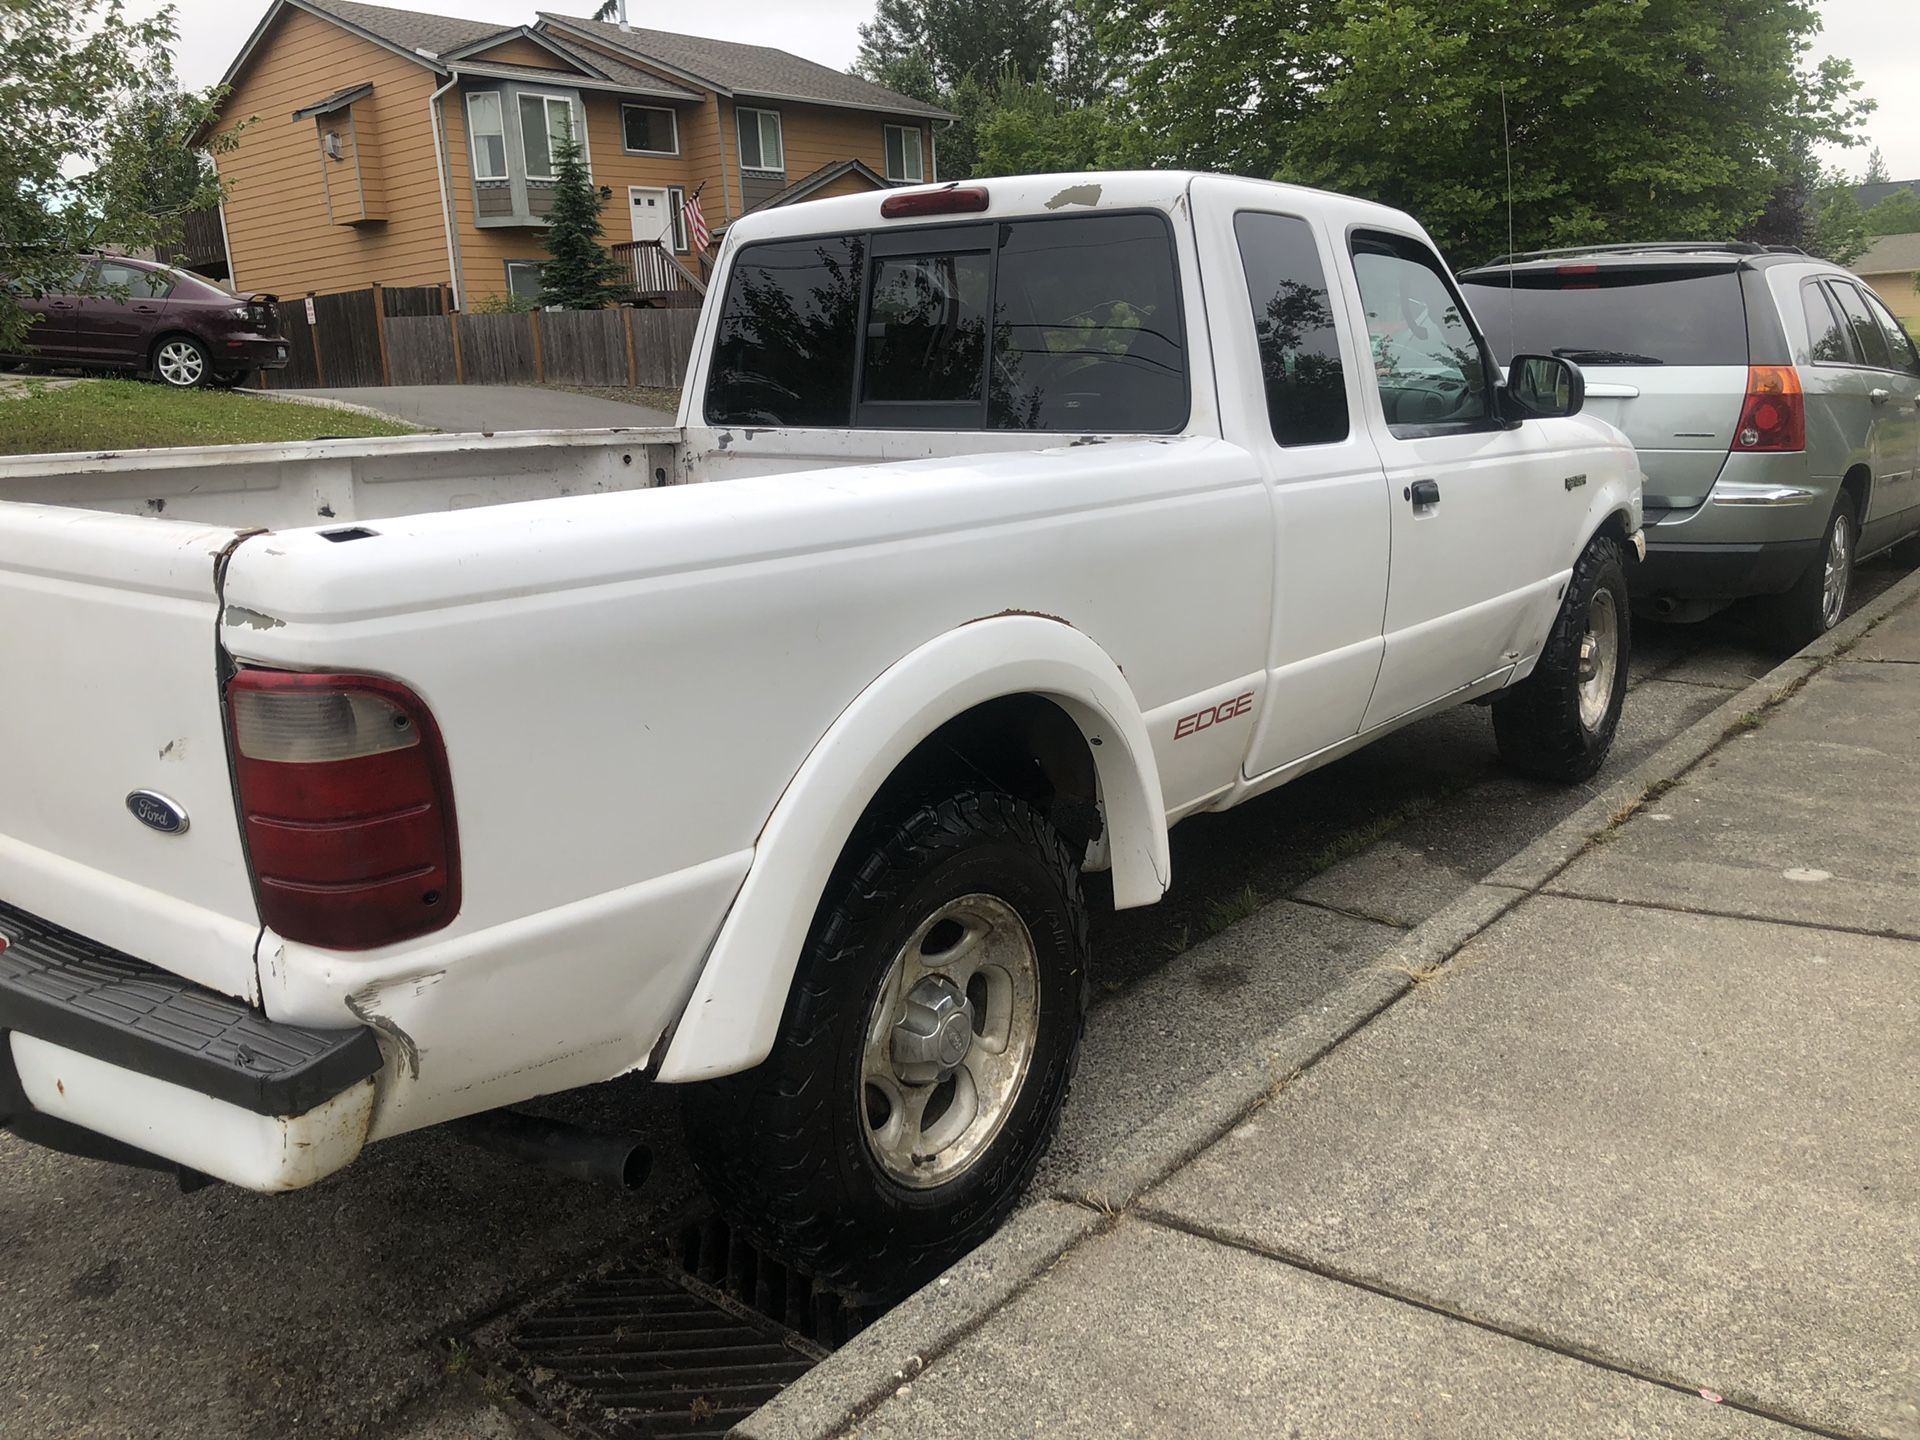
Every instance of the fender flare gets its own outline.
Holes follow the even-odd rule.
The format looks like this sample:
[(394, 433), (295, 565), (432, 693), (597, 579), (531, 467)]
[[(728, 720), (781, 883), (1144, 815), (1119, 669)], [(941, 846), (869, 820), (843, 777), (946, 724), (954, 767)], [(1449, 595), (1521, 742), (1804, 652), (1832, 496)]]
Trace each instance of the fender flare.
[(857, 821), (887, 778), (939, 726), (979, 704), (1009, 695), (1038, 694), (1061, 706), (1091, 745), (1102, 803), (1117, 908), (1158, 901), (1171, 879), (1168, 828), (1154, 754), (1140, 707), (1117, 665), (1093, 640), (1063, 621), (1029, 615), (1001, 615), (966, 624), (931, 641), (885, 670), (847, 707), (812, 750), (775, 807), (757, 842), (748, 874), (719, 932), (657, 1072), (660, 1082), (687, 1082), (734, 1073), (758, 1064), (772, 1050), (806, 937), (830, 874)]

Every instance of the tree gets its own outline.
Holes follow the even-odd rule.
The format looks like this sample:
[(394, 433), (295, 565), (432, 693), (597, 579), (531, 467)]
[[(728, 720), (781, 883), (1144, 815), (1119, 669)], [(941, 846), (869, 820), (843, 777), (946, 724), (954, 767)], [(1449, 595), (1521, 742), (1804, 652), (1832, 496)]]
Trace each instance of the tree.
[(1112, 63), (1134, 74), (1126, 103), (1167, 161), (1296, 181), (1374, 198), (1412, 211), (1461, 262), (1507, 250), (1507, 137), (1511, 137), (1513, 245), (1521, 249), (1598, 241), (1729, 237), (1762, 214), (1798, 144), (1847, 141), (1868, 108), (1845, 61), (1810, 64), (1808, 50), (1819, 23), (1813, 0), (1665, 0), (1659, 4), (1594, 5), (1585, 0), (1452, 0), (1444, 6), (1391, 0), (1281, 0), (1224, 9), (1208, 0), (1092, 0), (1096, 31)]
[(1892, 179), (1886, 166), (1882, 152), (1878, 146), (1874, 146), (1870, 152), (1865, 172), (1862, 177), (1861, 184), (1874, 184), (1887, 183)]
[(1813, 221), (1805, 238), (1800, 242), (1810, 254), (1842, 266), (1849, 266), (1868, 248), (1871, 239), (1850, 178), (1838, 172), (1828, 172), (1819, 188), (1815, 192)]
[(623, 277), (619, 265), (602, 243), (601, 196), (587, 173), (579, 144), (568, 131), (554, 145), (555, 174), (554, 193), (543, 242), (551, 258), (540, 267), (540, 305), (579, 310), (602, 308), (617, 299)]
[[(129, 18), (117, 0), (0, 0), (0, 215), (0, 346), (16, 348), (33, 322), (19, 301), (73, 285), (73, 257), (99, 248), (141, 249), (162, 238), (180, 210), (218, 201), (218, 186), (204, 169), (198, 186), (170, 194), (171, 206), (157, 211), (150, 195), (121, 177), (170, 167), (172, 152), (184, 149), (187, 135), (212, 121), (218, 94), (178, 95), (168, 50), (176, 35), (171, 8), (142, 21)], [(126, 116), (145, 114), (150, 104), (163, 104), (173, 118), (157, 131), (126, 122)], [(234, 143), (231, 130), (206, 141), (216, 151)]]
[(1150, 150), (1141, 136), (1101, 104), (1072, 104), (1039, 83), (1010, 81), (1001, 86), (979, 120), (975, 136), (977, 152), (972, 173), (981, 176), (1122, 168), (1144, 163)]
[(177, 244), (182, 238), (186, 214), (218, 201), (218, 183), (210, 157), (191, 143), (212, 104), (207, 97), (167, 90), (158, 90), (129, 97), (109, 116), (99, 174), (111, 210), (131, 212), (145, 208), (156, 224), (153, 241)]
[(1912, 233), (1920, 230), (1920, 194), (1910, 188), (1894, 192), (1866, 211), (1865, 223), (1868, 233), (1875, 236)]

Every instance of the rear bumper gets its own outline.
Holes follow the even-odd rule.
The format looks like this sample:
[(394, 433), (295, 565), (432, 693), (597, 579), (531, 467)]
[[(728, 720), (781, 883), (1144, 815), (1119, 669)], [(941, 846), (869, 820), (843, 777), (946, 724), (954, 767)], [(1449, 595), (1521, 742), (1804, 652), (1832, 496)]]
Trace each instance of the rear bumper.
[(1637, 596), (1682, 599), (1728, 600), (1747, 596), (1776, 594), (1786, 591), (1816, 558), (1821, 542), (1817, 540), (1768, 543), (1700, 544), (1671, 544), (1649, 538), (1644, 562), (1635, 569), (1630, 581)]
[(367, 1140), (382, 1055), (370, 1029), (318, 1030), (272, 1022), (237, 1000), (217, 994), (4, 905), (0, 909), (0, 1066), (0, 1127), (52, 1148), (104, 1159), (191, 1169), (255, 1191), (299, 1189), (351, 1163)]
[(289, 341), (278, 337), (264, 337), (248, 332), (214, 337), (209, 346), (215, 367), (221, 370), (274, 370), (285, 368), (290, 362)]

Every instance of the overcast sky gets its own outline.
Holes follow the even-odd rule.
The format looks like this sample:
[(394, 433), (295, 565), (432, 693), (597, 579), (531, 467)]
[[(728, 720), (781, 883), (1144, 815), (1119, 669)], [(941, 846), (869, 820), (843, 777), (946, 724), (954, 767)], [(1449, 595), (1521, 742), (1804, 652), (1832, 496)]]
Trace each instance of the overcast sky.
[[(1866, 130), (1869, 142), (1880, 146), (1894, 179), (1920, 178), (1920, 18), (1916, 18), (1916, 0), (1825, 0), (1821, 7), (1826, 27), (1815, 52), (1850, 57), (1869, 95), (1880, 103)], [(838, 69), (848, 66), (857, 51), (857, 25), (872, 13), (872, 0), (711, 0), (699, 7), (654, 5), (648, 0), (628, 0), (632, 23), (780, 47)], [(177, 0), (181, 39), (177, 64), (184, 84), (197, 88), (215, 82), (266, 8), (265, 0)], [(420, 0), (413, 8), (509, 24), (531, 23), (538, 8), (589, 14), (594, 6), (584, 0)], [(1827, 157), (1855, 173), (1865, 167), (1865, 146)], [(130, 7), (148, 13), (159, 8), (160, 0), (138, 0)]]

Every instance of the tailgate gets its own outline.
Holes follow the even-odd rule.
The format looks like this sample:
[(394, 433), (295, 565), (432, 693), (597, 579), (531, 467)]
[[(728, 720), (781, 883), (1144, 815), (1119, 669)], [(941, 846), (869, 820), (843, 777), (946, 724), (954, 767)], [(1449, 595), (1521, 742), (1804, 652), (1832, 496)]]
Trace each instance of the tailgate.
[[(248, 999), (257, 993), (253, 954), (259, 930), (229, 780), (218, 677), (216, 567), (221, 556), (245, 531), (25, 504), (0, 503), (0, 890), (1, 901), (217, 991)], [(165, 831), (169, 803), (186, 817), (185, 829)], [(130, 797), (142, 790), (165, 799), (134, 804)]]
[(1585, 365), (1587, 411), (1616, 425), (1634, 443), (1645, 477), (1646, 506), (1685, 510), (1703, 503), (1728, 459), (1747, 393), (1748, 372), (1745, 366), (1626, 367)]

